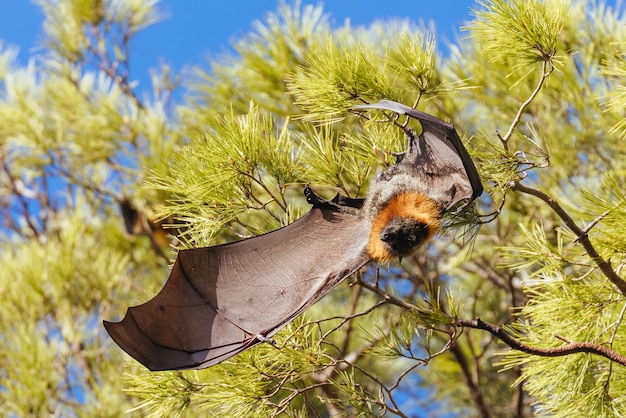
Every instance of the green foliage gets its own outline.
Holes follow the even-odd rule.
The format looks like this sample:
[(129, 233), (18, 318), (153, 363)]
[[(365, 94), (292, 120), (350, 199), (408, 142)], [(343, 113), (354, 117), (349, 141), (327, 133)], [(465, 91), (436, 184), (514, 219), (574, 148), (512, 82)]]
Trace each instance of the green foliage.
[(615, 113), (618, 120), (610, 131), (611, 134), (618, 133), (622, 138), (626, 138), (626, 118), (623, 117), (623, 112), (626, 107), (626, 85), (624, 85), (623, 80), (626, 79), (626, 57), (624, 52), (626, 41), (622, 40), (617, 40), (612, 44), (614, 51), (607, 56), (603, 61), (601, 71), (605, 75), (612, 78), (614, 77), (618, 84), (616, 85), (614, 89), (608, 92), (605, 98), (605, 103), (607, 110)]
[[(17, 242), (2, 251), (3, 273), (0, 277), (0, 291), (3, 296), (3, 307), (0, 318), (3, 346), (0, 362), (3, 366), (3, 388), (1, 402), (6, 413), (20, 415), (43, 415), (55, 409), (61, 415), (73, 412), (83, 396), (95, 396), (97, 400), (83, 411), (86, 417), (99, 408), (113, 414), (123, 412), (125, 402), (123, 394), (113, 389), (119, 385), (102, 365), (110, 356), (103, 358), (102, 351), (110, 345), (102, 336), (98, 319), (124, 308), (133, 284), (140, 285), (145, 276), (143, 270), (153, 271), (155, 267), (154, 257), (137, 260), (144, 267), (134, 270), (132, 280), (127, 276), (133, 263), (129, 246), (118, 244), (124, 241), (119, 223), (114, 218), (102, 219), (86, 206), (85, 199), (75, 201), (73, 213), (62, 213), (50, 228), (50, 233), (45, 240)], [(106, 399), (110, 406), (99, 404)]]
[(293, 94), (297, 98), (296, 102), (306, 113), (306, 118), (310, 120), (320, 120), (326, 116), (334, 120), (352, 106), (355, 100), (364, 97), (391, 97), (393, 91), (388, 78), (378, 76), (381, 69), (378, 65), (380, 58), (377, 52), (360, 47), (358, 41), (350, 39), (346, 40), (329, 37), (325, 43), (321, 43), (311, 46), (307, 62), (307, 68), (295, 75), (292, 90)]
[[(620, 331), (626, 305), (623, 296), (618, 295), (609, 283), (598, 274), (590, 274), (582, 278), (574, 278), (553, 274), (543, 276), (525, 289), (531, 299), (521, 312), (528, 322), (524, 323), (521, 341), (533, 346), (546, 347), (557, 347), (563, 345), (563, 339), (574, 341), (587, 341), (604, 345), (622, 354), (626, 348), (625, 336)], [(624, 368), (604, 358), (583, 353), (560, 357), (534, 357), (511, 351), (502, 362), (506, 367), (524, 366), (518, 383), (524, 382), (524, 387), (542, 403), (541, 410), (551, 416), (565, 417), (582, 413), (610, 417), (623, 416), (626, 411), (623, 397), (625, 372)]]
[[(0, 186), (2, 222), (0, 291), (3, 299), (0, 328), (3, 349), (0, 358), (1, 379), (0, 404), (4, 413), (17, 416), (91, 416), (118, 415), (131, 408), (132, 403), (122, 389), (117, 371), (123, 359), (120, 351), (110, 351), (111, 343), (101, 329), (101, 319), (119, 314), (134, 300), (154, 294), (160, 284), (152, 279), (156, 273), (165, 275), (167, 262), (155, 254), (148, 240), (132, 238), (123, 232), (118, 204), (140, 187), (134, 182), (142, 176), (139, 160), (173, 150), (179, 137), (162, 128), (158, 135), (146, 125), (164, 126), (160, 98), (154, 98), (154, 107), (144, 106), (130, 89), (125, 51), (133, 33), (154, 21), (157, 14), (152, 1), (116, 2), (116, 8), (105, 8), (102, 2), (53, 1), (40, 3), (45, 13), (46, 50), (23, 69), (14, 62), (15, 52), (11, 47), (0, 52)], [(154, 192), (144, 192), (145, 199)]]
[(406, 82), (417, 91), (423, 92), (428, 91), (430, 81), (433, 77), (433, 71), (435, 67), (435, 39), (433, 35), (427, 33), (422, 40), (414, 35), (407, 33), (400, 34), (400, 41), (394, 42), (393, 47), (388, 50), (386, 58), (388, 65), (391, 69), (402, 81)]
[[(163, 217), (174, 216), (189, 225), (185, 241), (196, 246), (208, 243), (226, 224), (234, 220), (245, 230), (241, 234), (258, 234), (278, 227), (283, 221), (280, 216), (289, 210), (285, 195), (286, 186), (301, 181), (302, 177), (298, 151), (293, 148), (295, 144), (285, 123), (279, 133), (271, 117), (260, 114), (257, 106), (251, 104), (250, 111), (244, 116), (236, 116), (232, 111), (217, 120), (210, 130), (194, 141), (193, 146), (187, 146), (180, 152), (172, 156), (171, 165), (167, 173), (153, 172), (153, 187), (163, 190), (177, 205), (163, 207), (161, 213)], [(262, 220), (250, 215), (249, 210), (266, 215)], [(293, 220), (287, 217), (287, 223)]]
[(543, 2), (533, 1), (529, 2), (513, 1), (508, 2), (478, 1), (481, 8), (474, 11), (475, 19), (467, 28), (479, 44), (484, 55), (492, 62), (500, 62), (509, 64), (513, 72), (523, 71), (526, 73), (534, 64), (549, 61), (554, 65), (563, 59), (558, 54), (558, 41), (566, 16), (563, 0), (551, 0)]
[(269, 14), (264, 22), (258, 21), (254, 23), (254, 31), (236, 42), (234, 46), (238, 52), (238, 56), (229, 56), (209, 60), (210, 71), (197, 66), (192, 69), (193, 77), (187, 81), (190, 106), (184, 106), (180, 109), (187, 129), (192, 132), (205, 130), (206, 119), (222, 113), (224, 109), (232, 109), (237, 113), (246, 113), (251, 101), (259, 105), (262, 109), (278, 116), (293, 114), (296, 110), (291, 102), (286, 100), (284, 96), (285, 83), (294, 69), (303, 62), (303, 56), (308, 50), (309, 45), (326, 36), (329, 32), (328, 17), (324, 14), (321, 6), (306, 5), (301, 7), (282, 3), (277, 13)]
[[(411, 102), (417, 102), (422, 95), (433, 95), (447, 87), (439, 83), (433, 72), (435, 65), (435, 42), (433, 36), (424, 30), (416, 31), (412, 28), (396, 23), (384, 31), (384, 36), (391, 40), (382, 45), (371, 42), (366, 42), (367, 38), (363, 32), (342, 31), (327, 37), (325, 41), (312, 44), (304, 58), (305, 65), (293, 75), (289, 88), (296, 99), (295, 103), (306, 112), (301, 116), (304, 120), (331, 122), (342, 120), (347, 109), (360, 102), (370, 103), (381, 97), (402, 101), (406, 97), (412, 98)], [(375, 31), (380, 28), (371, 28)]]
[[(624, 296), (598, 268), (598, 259), (591, 258), (580, 242), (588, 237), (592, 247), (620, 273), (624, 260), (623, 181), (623, 160), (612, 158), (626, 150), (615, 129), (616, 121), (604, 106), (609, 91), (619, 91), (619, 81), (606, 72), (607, 56), (616, 56), (615, 42), (624, 36), (623, 18), (606, 8), (581, 2), (561, 3), (546, 1), (533, 12), (545, 14), (546, 18), (535, 17), (536, 28), (527, 27), (529, 20), (518, 17), (534, 7), (534, 2), (489, 2), (468, 27), (485, 55), (469, 62), (465, 57), (477, 49), (460, 50), (450, 68), (461, 80), (475, 74), (473, 81), (485, 88), (466, 90), (456, 103), (461, 108), (470, 108), (477, 128), (488, 132), (479, 136), (479, 163), (484, 179), (493, 181), (500, 190), (492, 195), (503, 204), (501, 215), (493, 224), (483, 226), (474, 248), (474, 261), (479, 263), (482, 237), (492, 236), (502, 246), (499, 267), (505, 272), (511, 268), (519, 278), (510, 284), (520, 286), (521, 294), (512, 293), (514, 305), (520, 307), (512, 333), (523, 343), (540, 348), (561, 347), (566, 341), (594, 343), (623, 354), (623, 338), (620, 334)], [(508, 350), (501, 363), (519, 376), (517, 381), (537, 402), (537, 413), (559, 416), (620, 416), (624, 414), (621, 381), (622, 366), (602, 357), (589, 354), (549, 357)], [(582, 233), (579, 237), (564, 217), (549, 209), (552, 201), (536, 199), (540, 194), (502, 192), (520, 180), (540, 190), (550, 199), (555, 199)], [(507, 131), (485, 117), (490, 114), (497, 119), (520, 115), (520, 123)], [(550, 61), (547, 69), (556, 68), (536, 95), (535, 88), (539, 83), (542, 69), (536, 66), (543, 60)], [(518, 46), (513, 48), (514, 36), (496, 36), (497, 31), (506, 32), (507, 25), (517, 33)], [(500, 140), (487, 133), (502, 128)], [(504, 66), (491, 67), (484, 61), (501, 62)], [(479, 72), (472, 70), (474, 65), (484, 68)]]
[[(137, 98), (128, 70), (129, 42), (137, 32), (161, 18), (156, 0), (93, 1), (62, 0), (39, 3), (45, 14), (45, 53), (25, 69), (14, 64), (15, 50), (0, 46), (0, 208), (3, 221), (0, 330), (0, 407), (12, 415), (67, 415), (210, 416), (410, 415), (412, 411), (401, 398), (423, 399), (424, 409), (439, 417), (445, 411), (465, 416), (625, 416), (624, 365), (597, 350), (555, 356), (553, 351), (578, 343), (618, 354), (626, 353), (625, 296), (620, 288), (626, 257), (625, 145), (624, 94), (626, 27), (623, 16), (601, 4), (574, 0), (478, 1), (467, 39), (451, 46), (450, 58), (437, 57), (433, 33), (404, 21), (379, 22), (367, 27), (332, 28), (321, 6), (282, 5), (235, 44), (236, 54), (212, 59), (208, 70), (196, 67), (185, 81), (185, 99), (174, 107), (168, 99), (178, 80), (166, 66), (153, 79), (153, 98)], [(337, 191), (353, 197), (365, 195), (371, 177), (404, 149), (402, 134), (385, 112), (354, 113), (351, 106), (384, 98), (409, 104), (453, 122), (477, 164), (486, 189), (474, 213), (450, 215), (448, 230), (483, 222), (470, 246), (446, 234), (400, 265), (368, 266), (276, 335), (276, 346), (264, 343), (217, 366), (201, 371), (150, 373), (128, 359), (103, 332), (100, 321), (122, 315), (126, 307), (150, 299), (162, 285), (172, 245), (181, 248), (219, 243), (266, 232), (296, 220), (308, 209), (300, 190), (306, 182), (328, 198)], [(139, 222), (124, 233), (119, 208), (130, 203)], [(178, 237), (163, 242), (158, 220), (177, 226)], [(479, 327), (476, 318), (499, 329), (500, 334)]]
[[(305, 417), (313, 404), (318, 408), (325, 403), (345, 403), (345, 407), (353, 411), (366, 411), (379, 410), (381, 406), (366, 400), (375, 396), (374, 386), (363, 379), (362, 374), (355, 370), (343, 371), (332, 353), (340, 349), (334, 345), (344, 343), (341, 334), (355, 332), (346, 329), (347, 324), (354, 322), (350, 327), (363, 327), (372, 319), (383, 321), (384, 311), (366, 318), (356, 317), (346, 320), (350, 315), (347, 307), (338, 310), (336, 316), (320, 321), (306, 321), (307, 317), (301, 317), (291, 323), (275, 337), (276, 345), (260, 345), (214, 367), (199, 371), (153, 373), (133, 370), (124, 375), (130, 393), (143, 399), (138, 405), (156, 416), (175, 413), (188, 408), (216, 416), (270, 416), (281, 410), (296, 416), (300, 411)], [(306, 395), (311, 387), (321, 387), (324, 397)], [(355, 362), (366, 370), (371, 367), (363, 358)], [(383, 379), (397, 368), (391, 363), (389, 370), (378, 377)], [(360, 302), (366, 304), (369, 300)]]

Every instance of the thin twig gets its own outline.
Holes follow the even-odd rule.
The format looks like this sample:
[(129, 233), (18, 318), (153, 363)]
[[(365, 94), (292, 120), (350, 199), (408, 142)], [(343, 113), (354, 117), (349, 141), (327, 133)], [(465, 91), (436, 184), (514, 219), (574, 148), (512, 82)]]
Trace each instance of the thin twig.
[[(357, 284), (356, 286), (353, 286), (353, 296), (349, 311), (348, 316), (352, 316), (355, 314), (357, 305), (361, 295), (362, 287)], [(350, 334), (351, 334), (354, 321), (348, 320), (345, 324), (345, 329), (344, 331), (345, 335), (343, 345), (341, 348), (341, 353), (347, 352), (350, 339)]]
[[(622, 365), (626, 367), (626, 356), (616, 352), (611, 349), (599, 344), (584, 342), (574, 342), (558, 336), (557, 337), (567, 342), (565, 345), (553, 348), (545, 348), (535, 347), (528, 345), (516, 340), (508, 334), (499, 326), (485, 322), (479, 319), (471, 320), (457, 318), (453, 320), (452, 326), (463, 327), (486, 330), (513, 349), (519, 350), (527, 353), (542, 356), (555, 357), (584, 352), (602, 356)], [(416, 306), (387, 293), (383, 290), (366, 282), (360, 281), (362, 286), (378, 294), (390, 303), (394, 304), (405, 309), (416, 312), (423, 312), (423, 310)]]
[[(585, 235), (587, 235), (590, 231), (593, 228), (605, 217), (610, 213), (610, 210), (608, 210), (603, 213), (597, 217), (588, 225), (581, 232)], [(579, 242), (579, 238), (575, 238), (574, 243), (575, 243)]]
[(479, 383), (473, 374), (465, 354), (461, 348), (457, 345), (453, 345), (451, 348), (451, 352), (454, 356), (461, 370), (466, 382), (471, 397), (482, 418), (490, 418), (491, 414), (482, 394)]
[(479, 219), (477, 223), (483, 225), (481, 224), (486, 224), (491, 222), (495, 220), (500, 214), (502, 211), (506, 201), (506, 193), (503, 193), (502, 199), (500, 204), (497, 210), (488, 214), (482, 215), (480, 215), (480, 218), (492, 217), (491, 218), (487, 220)]
[(34, 236), (38, 238), (40, 236), (40, 232), (32, 218), (30, 212), (26, 196), (23, 195), (18, 185), (18, 181), (12, 172), (7, 161), (7, 158), (3, 155), (1, 159), (1, 166), (9, 182), (10, 189), (16, 199), (21, 207), (23, 217), (29, 229), (33, 232)]
[(565, 224), (575, 235), (588, 254), (608, 279), (619, 289), (622, 294), (626, 296), (626, 282), (613, 269), (609, 262), (604, 259), (597, 251), (590, 241), (586, 232), (578, 226), (574, 220), (570, 216), (556, 200), (544, 192), (540, 190), (524, 185), (520, 183), (516, 183), (512, 189), (518, 191), (537, 197), (549, 205), (556, 214), (563, 220)]
[(550, 65), (549, 61), (544, 61), (542, 68), (542, 75), (537, 84), (535, 88), (529, 97), (523, 102), (518, 111), (506, 134), (502, 137), (498, 132), (498, 136), (503, 144), (504, 148), (508, 150), (508, 141), (519, 123), (520, 123), (522, 115), (526, 109), (535, 98), (541, 89), (544, 83), (546, 78), (552, 73), (554, 67)]
[(403, 300), (388, 293), (376, 285), (373, 285), (363, 280), (359, 280), (358, 283), (365, 288), (377, 294), (390, 303), (410, 311), (416, 311), (420, 312), (423, 311), (415, 305), (407, 302)]
[(408, 416), (401, 411), (392, 393), (380, 379), (372, 374), (369, 370), (363, 368), (356, 364), (352, 364), (352, 366), (370, 379), (377, 384), (382, 391), (387, 394), (387, 396), (391, 405), (387, 404), (386, 407), (388, 411), (397, 415), (404, 418), (408, 418)]
[[(612, 349), (614, 340), (617, 334), (618, 329), (620, 324), (623, 320), (626, 313), (626, 305), (625, 303), (617, 320), (614, 325), (614, 329), (610, 339), (608, 343), (610, 348)], [(611, 377), (613, 369), (613, 362), (609, 362), (609, 368), (606, 379), (605, 386), (605, 391), (608, 391)]]
[[(265, 192), (269, 195), (271, 199), (277, 203), (281, 210), (285, 212), (287, 211), (286, 207), (274, 194), (265, 183), (262, 179), (258, 178), (253, 174), (239, 170), (238, 169), (238, 173), (248, 178), (253, 182), (260, 186)], [(280, 191), (279, 194), (280, 196)]]

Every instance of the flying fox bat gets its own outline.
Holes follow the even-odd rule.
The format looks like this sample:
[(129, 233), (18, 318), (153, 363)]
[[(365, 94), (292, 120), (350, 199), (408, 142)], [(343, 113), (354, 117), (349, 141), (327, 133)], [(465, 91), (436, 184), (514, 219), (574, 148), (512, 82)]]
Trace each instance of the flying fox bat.
[(347, 277), (370, 261), (382, 263), (394, 258), (408, 256), (436, 233), (441, 224), (442, 215), (463, 200), (462, 208), (482, 193), (482, 186), (475, 167), (452, 125), (432, 116), (395, 102), (384, 100), (376, 104), (361, 106), (357, 109), (380, 109), (408, 115), (421, 123), (423, 132), (418, 136), (407, 128), (408, 146), (406, 152), (398, 155), (396, 164), (380, 173), (373, 182), (365, 199), (354, 199), (339, 195), (329, 201), (316, 196), (307, 185), (304, 192), (312, 210), (295, 222), (268, 234), (228, 244), (180, 251), (164, 288), (151, 300), (130, 309), (120, 323), (104, 322), (105, 328), (116, 343), (150, 370), (195, 369), (209, 367), (261, 342), (267, 341), (285, 325), (325, 295)]

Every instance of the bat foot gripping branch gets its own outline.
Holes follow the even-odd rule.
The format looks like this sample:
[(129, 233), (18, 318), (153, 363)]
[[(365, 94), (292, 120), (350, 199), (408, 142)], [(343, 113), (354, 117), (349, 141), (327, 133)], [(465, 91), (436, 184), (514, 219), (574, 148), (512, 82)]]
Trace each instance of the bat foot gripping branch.
[(274, 346), (276, 346), (276, 342), (273, 338), (264, 336), (265, 335), (259, 334), (255, 334), (254, 337), (257, 341), (262, 342), (268, 343)]

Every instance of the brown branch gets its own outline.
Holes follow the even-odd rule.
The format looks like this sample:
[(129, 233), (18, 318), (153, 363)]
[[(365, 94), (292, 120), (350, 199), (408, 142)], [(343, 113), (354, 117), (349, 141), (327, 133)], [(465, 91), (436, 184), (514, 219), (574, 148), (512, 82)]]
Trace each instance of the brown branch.
[(278, 416), (284, 412), (288, 407), (291, 401), (298, 396), (305, 393), (310, 390), (326, 385), (332, 385), (332, 382), (324, 382), (320, 383), (315, 383), (307, 386), (303, 388), (294, 389), (290, 395), (283, 399), (281, 399), (279, 403), (274, 403), (270, 402), (266, 396), (261, 396), (261, 398), (266, 399), (267, 402), (275, 408), (271, 416)]
[[(90, 43), (86, 49), (91, 53), (97, 67), (104, 73), (121, 89), (123, 93), (135, 103), (139, 109), (144, 109), (144, 105), (134, 92), (128, 79), (129, 77), (128, 44), (129, 34), (122, 35), (124, 40), (120, 49), (125, 51), (123, 61), (116, 58), (111, 58), (105, 50), (98, 50)], [(91, 34), (95, 40), (97, 45), (101, 45), (106, 44), (106, 40), (101, 31), (99, 26), (91, 25)], [(123, 63), (125, 70), (119, 70)], [(111, 40), (113, 44), (118, 46), (114, 40)]]
[[(552, 348), (543, 348), (531, 346), (518, 341), (505, 332), (500, 326), (485, 322), (479, 319), (473, 320), (462, 319), (456, 318), (452, 324), (454, 326), (486, 330), (513, 349), (540, 356), (554, 357), (568, 355), (578, 353), (589, 353), (599, 355), (626, 367), (626, 356), (616, 352), (602, 345), (586, 342), (569, 342), (563, 346)], [(423, 312), (423, 310), (416, 306), (394, 296), (390, 295), (378, 287), (363, 281), (358, 282), (365, 288), (374, 292), (382, 297), (388, 302), (408, 310), (418, 312)]]
[[(553, 357), (563, 356), (578, 353), (586, 353), (595, 354), (606, 358), (621, 365), (626, 366), (626, 356), (623, 355), (605, 346), (598, 344), (586, 342), (575, 342), (567, 341), (566, 344), (559, 347), (549, 348), (534, 347), (523, 343), (515, 339), (507, 333), (499, 326), (485, 322), (479, 319), (471, 320), (457, 318), (452, 321), (453, 326), (486, 330), (513, 349), (538, 356)], [(418, 312), (423, 312), (423, 310), (416, 306), (394, 296), (390, 295), (378, 287), (363, 281), (358, 282), (364, 287), (383, 297), (387, 302), (408, 310)]]
[(501, 137), (498, 132), (498, 136), (502, 143), (504, 148), (508, 150), (508, 141), (516, 128), (520, 122), (523, 114), (526, 109), (532, 102), (535, 98), (541, 89), (544, 83), (547, 78), (553, 72), (553, 68), (548, 61), (544, 61), (542, 69), (542, 75), (537, 84), (534, 90), (528, 98), (523, 102), (515, 116), (514, 119), (505, 135)]
[[(322, 394), (324, 399), (323, 404), (326, 408), (329, 417), (340, 417), (346, 415), (342, 412), (346, 412), (339, 408), (333, 400), (337, 395), (335, 388), (331, 385), (321, 385), (317, 388)], [(345, 416), (351, 416), (350, 414)], [(321, 382), (315, 382), (318, 383), (323, 383)]]
[(587, 253), (609, 280), (619, 289), (622, 294), (626, 296), (626, 281), (619, 276), (611, 266), (609, 262), (604, 259), (597, 251), (589, 239), (586, 231), (581, 229), (576, 223), (557, 201), (543, 191), (527, 186), (517, 182), (512, 189), (518, 191), (537, 197), (546, 203), (564, 222), (567, 227), (576, 235), (578, 240), (583, 246)]
[(491, 416), (490, 410), (486, 404), (481, 392), (480, 383), (475, 379), (465, 355), (461, 349), (457, 344), (453, 344), (450, 350), (456, 360), (457, 363), (460, 367), (467, 384), (471, 397), (475, 405), (479, 412), (481, 417), (486, 418), (490, 418)]
[(376, 285), (373, 285), (363, 280), (358, 280), (358, 284), (367, 289), (379, 295), (386, 301), (407, 310), (421, 312), (420, 308), (395, 296), (391, 295)]
[[(515, 413), (514, 418), (523, 418), (524, 414), (525, 398), (525, 394), (524, 385), (520, 383), (517, 387), (516, 395), (515, 408)], [(518, 381), (522, 375), (521, 367), (517, 366), (513, 369)]]
[(377, 404), (386, 411), (393, 414), (397, 415), (403, 418), (409, 418), (399, 407), (392, 393), (393, 390), (390, 390), (385, 384), (385, 383), (376, 376), (368, 371), (368, 369), (361, 367), (357, 364), (352, 364), (352, 368), (353, 367), (374, 382), (380, 389), (381, 393), (385, 393), (387, 396), (388, 402), (383, 402), (373, 399), (369, 400)]
[(495, 336), (511, 348), (515, 350), (521, 351), (529, 354), (546, 357), (556, 357), (579, 353), (587, 353), (599, 355), (619, 364), (626, 366), (626, 356), (616, 352), (602, 345), (586, 342), (570, 342), (564, 345), (558, 347), (548, 348), (534, 347), (516, 340), (505, 331), (502, 327), (489, 323), (485, 322), (480, 319), (472, 320), (460, 319), (456, 319), (454, 323), (455, 326), (485, 330)]
[[(348, 315), (348, 316), (352, 317), (356, 312), (356, 308), (361, 296), (362, 287), (357, 284), (352, 287), (353, 292), (352, 297), (352, 301)], [(350, 320), (345, 323), (345, 336), (343, 344), (340, 353), (344, 353), (348, 351), (348, 347), (350, 342), (350, 336), (352, 332), (353, 328), (354, 321)]]

